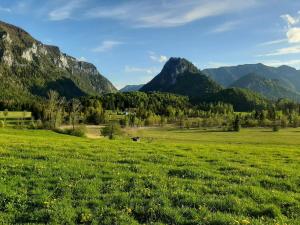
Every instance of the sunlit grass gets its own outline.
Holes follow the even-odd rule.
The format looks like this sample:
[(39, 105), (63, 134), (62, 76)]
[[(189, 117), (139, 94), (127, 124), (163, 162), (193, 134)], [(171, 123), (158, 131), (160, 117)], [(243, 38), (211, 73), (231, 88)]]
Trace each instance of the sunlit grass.
[(282, 130), (277, 133), (259, 129), (244, 130), (240, 133), (224, 132), (205, 132), (200, 130), (150, 129), (131, 130), (131, 135), (139, 135), (143, 137), (141, 143), (135, 143), (126, 138), (112, 141), (103, 138), (98, 140), (61, 135), (48, 131), (40, 131), (0, 129), (0, 223), (33, 223), (72, 224), (76, 223), (95, 224), (240, 224), (300, 224), (300, 179), (299, 175), (300, 163), (299, 133), (297, 129)]

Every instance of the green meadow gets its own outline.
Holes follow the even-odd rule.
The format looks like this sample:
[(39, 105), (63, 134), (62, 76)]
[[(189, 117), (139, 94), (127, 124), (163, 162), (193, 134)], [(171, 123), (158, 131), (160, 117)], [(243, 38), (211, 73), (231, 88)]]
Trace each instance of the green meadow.
[(31, 112), (21, 111), (7, 111), (6, 114), (7, 114), (5, 117), (5, 113), (4, 111), (0, 111), (0, 119), (5, 119), (3, 118), (12, 119), (19, 119), (24, 117), (24, 119), (29, 119), (27, 118), (31, 119)]
[[(114, 224), (118, 225), (139, 224), (180, 224), (184, 225), (211, 224), (219, 225), (244, 224), (296, 225), (300, 223), (300, 129), (283, 129), (278, 132), (271, 132), (267, 129), (242, 129), (239, 133), (208, 130), (184, 130), (168, 128), (129, 129), (126, 136), (112, 141), (105, 138), (94, 139), (74, 137), (43, 130), (22, 130), (1, 128), (0, 133), (0, 224)], [(128, 136), (142, 136), (141, 142), (132, 142)]]

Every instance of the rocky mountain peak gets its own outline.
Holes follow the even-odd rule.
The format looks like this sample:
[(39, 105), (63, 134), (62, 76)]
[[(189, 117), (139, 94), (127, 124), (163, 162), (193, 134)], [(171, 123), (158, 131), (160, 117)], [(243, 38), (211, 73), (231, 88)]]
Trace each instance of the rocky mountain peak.
[[(100, 74), (95, 66), (90, 63), (81, 61), (60, 51), (59, 47), (56, 46), (46, 45), (35, 39), (28, 33), (22, 29), (15, 26), (0, 21), (0, 67), (6, 67), (8, 72), (7, 76), (11, 76), (30, 93), (30, 92), (35, 95), (43, 95), (49, 88), (54, 89), (59, 88), (62, 95), (67, 95), (70, 97), (87, 94), (94, 94), (92, 95), (117, 91), (115, 87), (104, 77)], [(68, 84), (69, 88), (64, 84), (58, 83), (55, 81), (62, 81)]]
[(166, 72), (170, 74), (176, 75), (188, 72), (194, 73), (199, 72), (199, 69), (186, 59), (182, 58), (171, 57), (166, 63), (164, 67), (163, 68), (162, 73)]

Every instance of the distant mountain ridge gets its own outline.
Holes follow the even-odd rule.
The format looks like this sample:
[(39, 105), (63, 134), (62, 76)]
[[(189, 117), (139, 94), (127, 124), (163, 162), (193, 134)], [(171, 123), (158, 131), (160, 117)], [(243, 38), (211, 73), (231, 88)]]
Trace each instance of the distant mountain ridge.
[(228, 87), (236, 81), (242, 77), (252, 73), (258, 74), (263, 77), (269, 79), (275, 79), (279, 81), (281, 85), (291, 90), (300, 91), (300, 71), (296, 70), (295, 68), (283, 65), (279, 67), (273, 67), (267, 66), (261, 63), (256, 64), (249, 64), (234, 66), (223, 67), (212, 69), (206, 69), (202, 71), (209, 76), (217, 82), (225, 87)]
[(260, 75), (253, 73), (252, 73), (242, 77), (229, 86), (231, 87), (246, 88), (261, 94), (265, 96), (270, 99), (275, 100), (282, 98), (288, 98), (296, 101), (300, 101), (300, 93), (287, 88), (280, 81), (276, 79), (268, 79)]
[(142, 84), (138, 85), (127, 85), (118, 91), (123, 92), (130, 92), (139, 91), (144, 85), (145, 84)]
[(58, 47), (46, 45), (35, 39), (27, 32), (20, 28), (0, 21), (0, 87), (2, 91), (0, 94), (0, 99), (14, 99), (19, 100), (29, 98), (33, 96), (45, 96), (50, 89), (56, 90), (60, 94), (68, 98), (78, 97), (89, 94), (92, 95), (117, 91), (110, 81), (100, 74), (94, 65), (90, 63), (80, 61), (75, 58), (61, 52)]

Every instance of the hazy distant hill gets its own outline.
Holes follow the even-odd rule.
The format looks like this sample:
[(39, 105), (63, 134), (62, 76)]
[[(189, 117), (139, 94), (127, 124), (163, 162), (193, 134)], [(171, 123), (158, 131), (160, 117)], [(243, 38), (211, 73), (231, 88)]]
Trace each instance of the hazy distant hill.
[(170, 58), (168, 62), (164, 66), (161, 72), (154, 78), (148, 83), (144, 85), (141, 89), (141, 91), (149, 92), (151, 91), (168, 92), (173, 93), (195, 97), (201, 97), (203, 98), (212, 93), (217, 93), (222, 87), (204, 74), (196, 67), (190, 62), (183, 58)]
[(251, 73), (259, 74), (261, 76), (268, 79), (275, 79), (279, 81), (281, 85), (287, 88), (287, 89), (300, 92), (300, 72), (294, 68), (288, 66), (272, 67), (260, 63), (258, 64), (250, 64), (234, 66), (226, 67), (222, 67), (214, 69), (209, 69), (203, 70), (203, 72), (225, 87), (228, 87), (236, 81), (242, 77)]
[(287, 98), (292, 99), (298, 101), (300, 100), (300, 94), (297, 92), (287, 88), (283, 85), (282, 85), (280, 81), (276, 79), (276, 80), (272, 79), (268, 79), (260, 75), (254, 74), (256, 73), (252, 73), (242, 77), (229, 86), (233, 87), (246, 88), (259, 93), (265, 96), (270, 99), (276, 100), (280, 98)]
[(115, 92), (116, 88), (104, 77), (98, 72), (95, 66), (89, 63), (80, 61), (61, 52), (58, 47), (45, 45), (35, 39), (25, 31), (15, 26), (0, 21), (0, 99), (8, 100), (20, 100), (35, 96), (45, 96), (48, 90), (52, 89), (58, 91), (62, 95), (68, 98), (76, 97), (88, 94), (98, 94), (111, 92)]
[(145, 84), (142, 84), (138, 85), (127, 85), (118, 91), (123, 92), (128, 92), (139, 91), (144, 85)]

